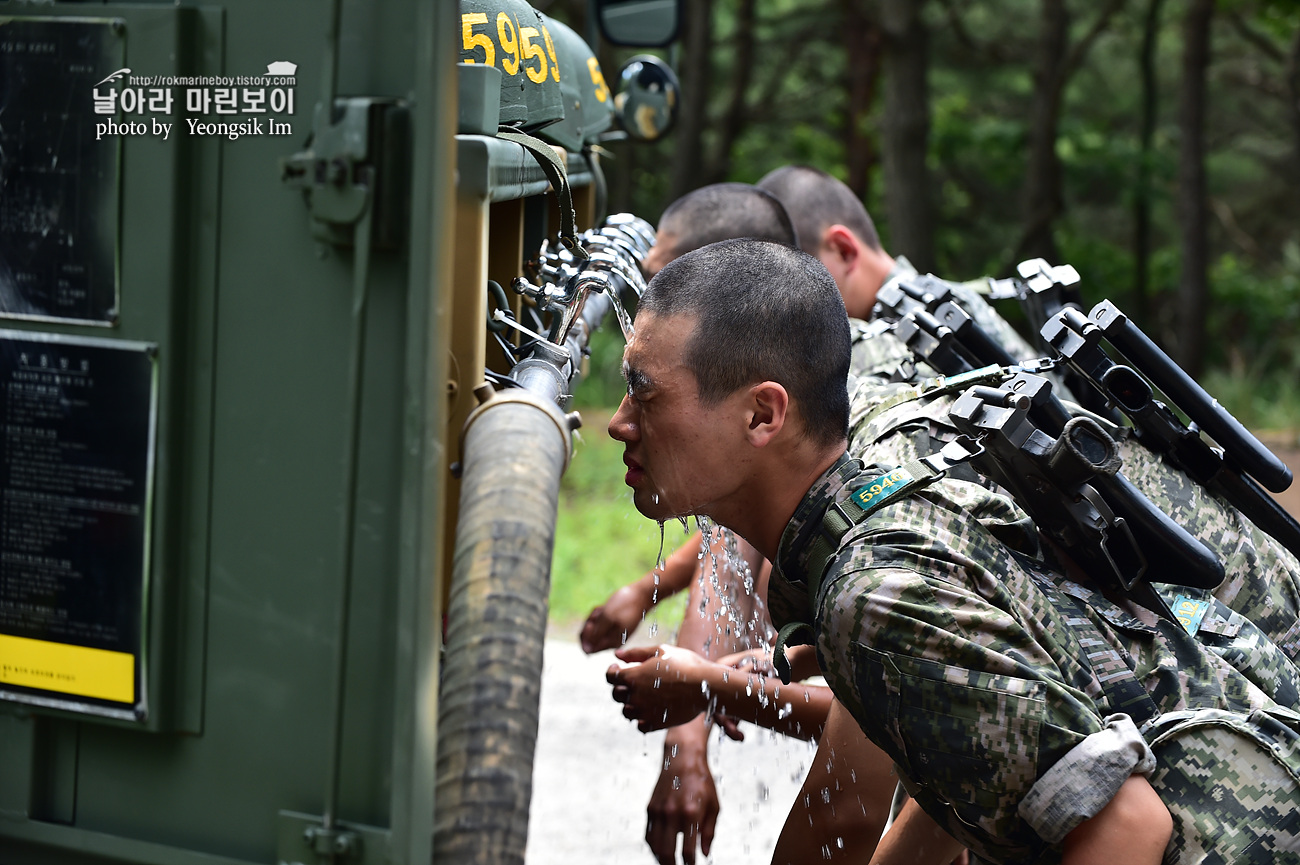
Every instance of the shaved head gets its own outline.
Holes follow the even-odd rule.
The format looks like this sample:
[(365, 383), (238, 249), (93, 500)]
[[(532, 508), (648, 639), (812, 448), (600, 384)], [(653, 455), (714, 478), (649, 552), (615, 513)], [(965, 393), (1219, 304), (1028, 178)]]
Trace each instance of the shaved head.
[(881, 245), (877, 231), (864, 205), (845, 184), (825, 172), (808, 166), (792, 165), (774, 170), (762, 178), (756, 185), (781, 201), (795, 226), (801, 250), (816, 255), (825, 229), (831, 225), (840, 224), (848, 228), (866, 245), (874, 250), (881, 251)]
[(754, 238), (797, 248), (797, 238), (793, 224), (781, 202), (771, 193), (744, 183), (721, 183), (702, 187), (681, 197), (665, 210), (659, 224), (659, 231), (673, 239), (672, 257), (678, 256), (718, 241), (740, 238)]

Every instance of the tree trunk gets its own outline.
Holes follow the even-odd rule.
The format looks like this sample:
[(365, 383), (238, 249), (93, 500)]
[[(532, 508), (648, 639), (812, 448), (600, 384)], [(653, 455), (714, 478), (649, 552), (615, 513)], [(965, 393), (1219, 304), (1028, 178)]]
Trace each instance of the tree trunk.
[(693, 0), (683, 5), (686, 12), (683, 23), (680, 77), (682, 92), (682, 106), (675, 134), (676, 138), (670, 180), (670, 201), (703, 184), (704, 180), (703, 137), (706, 122), (712, 54), (712, 24), (714, 0)]
[(1297, 30), (1292, 40), (1285, 62), (1285, 91), (1288, 103), (1288, 115), (1291, 123), (1293, 134), (1293, 167), (1300, 173), (1300, 30)]
[(1059, 263), (1053, 235), (1053, 223), (1063, 208), (1061, 188), (1061, 167), (1056, 148), (1061, 101), (1065, 82), (1065, 65), (1069, 36), (1070, 16), (1064, 0), (1043, 0), (1041, 30), (1034, 73), (1035, 84), (1031, 111), (1028, 160), (1021, 202), (1026, 223), (1016, 253), (1016, 259), (1042, 258), (1053, 264)]
[(1142, 92), (1140, 136), (1140, 149), (1137, 172), (1134, 207), (1134, 256), (1135, 260), (1134, 289), (1136, 300), (1135, 315), (1144, 324), (1148, 321), (1150, 310), (1149, 265), (1150, 254), (1152, 141), (1157, 119), (1157, 84), (1155, 58), (1163, 0), (1149, 0), (1139, 58), (1139, 69)]
[(743, 132), (749, 120), (747, 95), (754, 73), (756, 30), (756, 0), (741, 0), (737, 13), (737, 22), (734, 40), (734, 58), (731, 71), (731, 91), (719, 133), (717, 148), (707, 175), (708, 182), (722, 182), (728, 177), (732, 163), (732, 152), (735, 142)]
[(865, 0), (839, 0), (840, 18), (840, 36), (847, 58), (844, 83), (847, 101), (842, 131), (847, 172), (847, 184), (860, 199), (866, 200), (870, 191), (870, 172), (880, 158), (866, 122), (874, 103), (882, 63), (883, 35), (876, 15)]
[(1064, 209), (1061, 166), (1056, 149), (1060, 113), (1065, 87), (1124, 0), (1109, 0), (1100, 11), (1086, 35), (1071, 47), (1069, 38), (1070, 14), (1065, 0), (1043, 0), (1043, 18), (1035, 68), (1035, 85), (1031, 115), (1028, 163), (1021, 199), (1025, 225), (1016, 250), (1016, 259), (1043, 258), (1054, 264), (1059, 262), (1053, 235), (1054, 222)]
[(930, 114), (928, 83), (928, 36), (922, 17), (924, 2), (920, 0), (882, 0), (881, 21), (885, 36), (884, 74), (885, 84), (884, 156), (885, 190), (891, 251), (907, 256), (920, 271), (929, 272), (935, 269), (934, 240), (934, 212), (927, 161)]
[(1202, 370), (1206, 336), (1206, 318), (1208, 306), (1207, 198), (1204, 159), (1205, 152), (1204, 133), (1206, 79), (1210, 56), (1210, 28), (1216, 0), (1192, 0), (1183, 25), (1184, 46), (1179, 93), (1179, 123), (1180, 131), (1178, 212), (1182, 258), (1177, 317), (1176, 357), (1190, 375), (1197, 376)]

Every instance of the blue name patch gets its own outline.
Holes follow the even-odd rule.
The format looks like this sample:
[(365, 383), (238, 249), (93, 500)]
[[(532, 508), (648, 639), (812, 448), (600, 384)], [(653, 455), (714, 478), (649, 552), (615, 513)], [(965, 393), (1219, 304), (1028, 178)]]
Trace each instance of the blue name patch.
[(864, 510), (868, 510), (893, 495), (906, 489), (913, 480), (912, 475), (903, 469), (899, 468), (870, 482), (854, 491), (852, 497)]

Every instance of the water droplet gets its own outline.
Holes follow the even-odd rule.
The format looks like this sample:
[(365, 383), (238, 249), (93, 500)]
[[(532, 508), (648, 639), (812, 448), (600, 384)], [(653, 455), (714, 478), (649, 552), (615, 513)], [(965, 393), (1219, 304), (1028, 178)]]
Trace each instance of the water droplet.
[(778, 719), (783, 720), (790, 716), (793, 710), (791, 705), (788, 701), (778, 710)]
[(851, 782), (856, 783), (856, 772), (854, 769), (850, 769), (849, 774)]
[(676, 757), (678, 752), (678, 744), (673, 744), (670, 750), (670, 759)]
[(649, 634), (652, 638), (656, 636), (658, 631), (658, 621), (652, 622), (649, 628)]
[(822, 845), (822, 851), (823, 859), (830, 860), (832, 856), (831, 848), (827, 845)]
[(836, 837), (835, 841), (838, 849), (844, 849), (844, 841), (842, 837)]
[(710, 694), (710, 689), (707, 681), (701, 681), (701, 691), (703, 695), (707, 698)]
[(722, 678), (724, 683), (729, 683), (729, 672), (725, 671), (722, 674)]
[(656, 689), (660, 688), (661, 682), (661, 677), (656, 677), (653, 683), (653, 687)]
[(681, 786), (680, 777), (675, 775), (672, 780), (672, 786), (674, 790), (678, 790)]
[(831, 797), (831, 793), (829, 787), (823, 787), (821, 791), (821, 797), (824, 804), (829, 804)]

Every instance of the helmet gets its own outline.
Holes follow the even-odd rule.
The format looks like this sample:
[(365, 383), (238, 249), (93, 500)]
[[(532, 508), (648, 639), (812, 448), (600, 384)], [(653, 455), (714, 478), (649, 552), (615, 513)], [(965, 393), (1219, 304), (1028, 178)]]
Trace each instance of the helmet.
[(564, 118), (563, 98), (560, 88), (562, 73), (553, 39), (541, 15), (523, 0), (460, 0), (460, 62), (492, 65), (502, 71), (501, 82), (499, 123), (526, 131), (537, 130)]
[(548, 29), (559, 59), (561, 73), (560, 86), (564, 101), (565, 118), (540, 132), (541, 137), (571, 151), (581, 150), (584, 143), (592, 142), (598, 134), (611, 126), (613, 118), (613, 97), (605, 81), (598, 62), (591, 49), (577, 33), (562, 23), (543, 15), (543, 20)]

